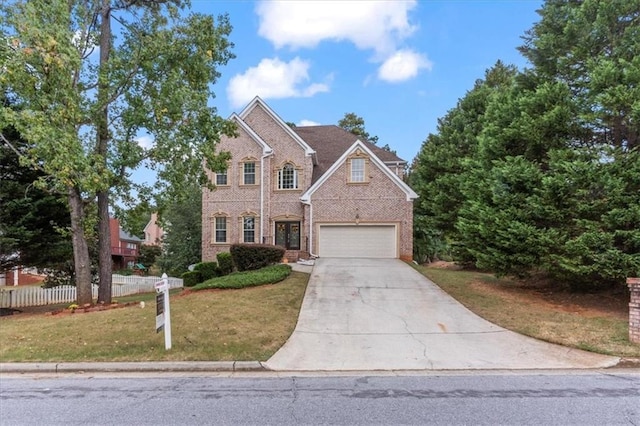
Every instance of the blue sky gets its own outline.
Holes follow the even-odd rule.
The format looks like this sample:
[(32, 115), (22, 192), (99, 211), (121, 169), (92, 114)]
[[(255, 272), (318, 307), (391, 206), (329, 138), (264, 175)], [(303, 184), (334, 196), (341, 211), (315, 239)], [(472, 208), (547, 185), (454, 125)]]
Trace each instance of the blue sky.
[(380, 145), (388, 144), (405, 160), (412, 161), (428, 134), (436, 132), (438, 118), (444, 116), (497, 59), (522, 68), (528, 65), (515, 48), (523, 43), (520, 37), (540, 18), (535, 11), (542, 6), (542, 1), (527, 0), (377, 1), (301, 1), (269, 2), (192, 0), (192, 11), (216, 15), (227, 12), (234, 29), (230, 36), (236, 57), (220, 69), (222, 76), (213, 88), (216, 96), (213, 102), (221, 116), (226, 117), (241, 110), (255, 96), (259, 94), (284, 120), (298, 124), (335, 124), (349, 111), (364, 118), (367, 132), (378, 136)]

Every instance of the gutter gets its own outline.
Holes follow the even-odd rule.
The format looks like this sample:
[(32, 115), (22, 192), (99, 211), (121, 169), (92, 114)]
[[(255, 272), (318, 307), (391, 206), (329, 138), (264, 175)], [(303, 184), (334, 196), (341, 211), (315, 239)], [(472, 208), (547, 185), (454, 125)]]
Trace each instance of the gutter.
[(259, 243), (262, 244), (264, 243), (264, 160), (269, 156), (273, 155), (273, 149), (263, 151), (263, 154), (261, 158), (261, 168), (260, 191), (260, 238)]
[(301, 199), (302, 203), (309, 206), (310, 207), (309, 212), (309, 255), (312, 257), (316, 258), (320, 257), (312, 252), (313, 246), (313, 208), (310, 197), (307, 199)]

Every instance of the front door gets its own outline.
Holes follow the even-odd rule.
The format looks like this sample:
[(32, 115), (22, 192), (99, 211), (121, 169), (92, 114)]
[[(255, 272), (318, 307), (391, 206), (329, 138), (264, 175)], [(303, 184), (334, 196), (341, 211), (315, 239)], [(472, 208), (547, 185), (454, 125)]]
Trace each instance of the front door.
[(281, 246), (288, 250), (300, 250), (300, 222), (276, 222), (275, 225), (276, 231), (275, 235), (276, 239), (276, 245)]

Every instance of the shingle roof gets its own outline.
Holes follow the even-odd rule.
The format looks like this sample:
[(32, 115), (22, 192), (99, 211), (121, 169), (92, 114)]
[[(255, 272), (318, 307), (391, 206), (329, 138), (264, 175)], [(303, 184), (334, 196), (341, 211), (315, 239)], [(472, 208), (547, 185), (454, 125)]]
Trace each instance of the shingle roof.
[(143, 240), (136, 236), (132, 235), (120, 228), (119, 231), (119, 236), (120, 240), (124, 241), (137, 242), (142, 242)]
[[(294, 127), (293, 129), (316, 153), (317, 164), (314, 168), (312, 179), (313, 183), (328, 170), (333, 164), (360, 137), (351, 133), (336, 125), (322, 125), (318, 126), (314, 126)], [(394, 163), (399, 162), (404, 163), (406, 162), (393, 153), (382, 149), (376, 145), (367, 141), (362, 141), (379, 159), (386, 163)]]

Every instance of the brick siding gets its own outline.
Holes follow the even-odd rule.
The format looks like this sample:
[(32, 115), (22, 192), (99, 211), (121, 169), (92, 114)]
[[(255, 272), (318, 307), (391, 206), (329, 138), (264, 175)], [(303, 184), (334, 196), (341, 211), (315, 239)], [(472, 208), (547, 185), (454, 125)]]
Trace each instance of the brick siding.
[[(275, 244), (275, 222), (285, 220), (301, 222), (300, 246), (304, 256), (307, 250), (317, 252), (317, 237), (312, 248), (305, 246), (310, 234), (309, 223), (309, 207), (301, 203), (300, 197), (310, 187), (313, 170), (313, 159), (305, 154), (304, 150), (259, 104), (242, 120), (273, 149), (273, 154), (263, 160), (264, 171), (260, 169), (263, 148), (239, 127), (237, 138), (223, 137), (216, 150), (230, 152), (232, 157), (227, 174), (229, 186), (219, 186), (214, 191), (204, 190), (202, 197), (202, 261), (214, 261), (218, 252), (228, 251), (231, 244), (242, 242), (242, 215), (248, 212), (256, 213), (256, 239), (258, 243), (261, 225), (265, 243)], [(347, 165), (342, 166), (312, 196), (314, 225), (319, 222), (334, 222), (347, 223), (354, 222), (357, 213), (361, 222), (381, 222), (398, 224), (399, 233), (399, 248), (400, 258), (412, 260), (412, 202), (406, 200), (406, 194), (371, 162), (369, 170), (370, 182), (362, 185), (347, 185)], [(298, 190), (278, 190), (278, 170), (287, 162), (293, 163), (298, 170)], [(241, 160), (249, 156), (256, 162), (256, 186), (241, 186)], [(227, 216), (227, 244), (220, 244), (213, 242), (216, 215)], [(260, 178), (265, 186), (262, 217), (260, 217)], [(215, 182), (215, 175), (209, 171), (210, 178)], [(318, 228), (316, 224), (313, 234), (318, 236)], [(290, 253), (292, 261), (296, 255)]]

